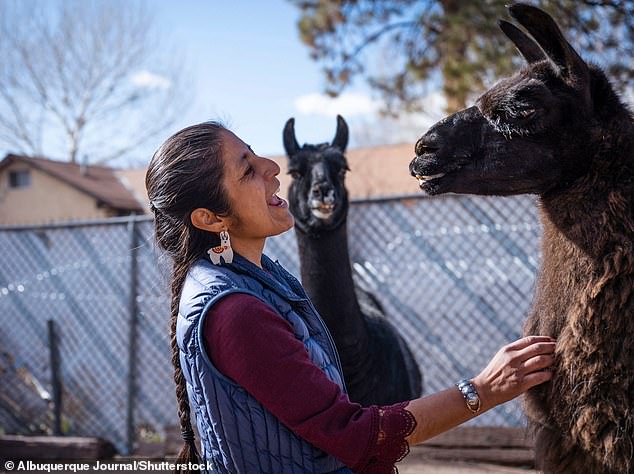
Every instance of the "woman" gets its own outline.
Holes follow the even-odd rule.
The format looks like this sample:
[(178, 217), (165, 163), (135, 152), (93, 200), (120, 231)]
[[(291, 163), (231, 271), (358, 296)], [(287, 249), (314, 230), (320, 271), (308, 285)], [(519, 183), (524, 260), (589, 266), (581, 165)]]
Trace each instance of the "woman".
[(539, 336), (521, 339), (501, 349), (479, 375), (431, 396), (383, 407), (363, 407), (348, 400), (336, 350), (325, 326), (297, 280), (262, 254), (266, 238), (282, 233), (294, 225), (286, 202), (277, 196), (279, 167), (273, 161), (257, 156), (250, 147), (223, 126), (212, 122), (191, 126), (174, 134), (156, 151), (147, 170), (146, 185), (155, 219), (157, 244), (173, 258), (171, 337), (180, 422), (185, 443), (178, 462), (198, 463), (188, 395), (192, 402), (201, 439), (201, 460), (212, 464), (215, 472), (327, 473), (363, 472), (372, 473), (395, 472), (394, 464), (407, 454), (409, 447), (447, 430), (550, 379), (555, 341)]

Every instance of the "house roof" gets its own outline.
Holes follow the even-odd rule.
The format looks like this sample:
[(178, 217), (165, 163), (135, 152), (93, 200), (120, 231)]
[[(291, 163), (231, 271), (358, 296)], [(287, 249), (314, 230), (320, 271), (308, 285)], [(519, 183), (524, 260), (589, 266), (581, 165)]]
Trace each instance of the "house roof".
[(142, 212), (144, 210), (142, 205), (135, 197), (132, 191), (121, 182), (114, 169), (108, 167), (91, 165), (81, 166), (75, 163), (56, 161), (39, 157), (31, 157), (22, 155), (8, 154), (0, 163), (0, 171), (11, 163), (24, 163), (50, 175), (83, 192), (111, 207), (122, 210)]

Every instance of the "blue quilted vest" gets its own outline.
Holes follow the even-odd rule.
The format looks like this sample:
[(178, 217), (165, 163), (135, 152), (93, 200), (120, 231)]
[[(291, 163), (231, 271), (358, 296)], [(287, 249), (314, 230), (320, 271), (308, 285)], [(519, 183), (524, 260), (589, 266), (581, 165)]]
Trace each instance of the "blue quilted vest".
[(302, 439), (289, 430), (263, 406), (241, 387), (220, 372), (210, 360), (204, 348), (203, 339), (204, 318), (211, 306), (223, 297), (236, 292), (250, 294), (273, 307), (280, 316), (290, 323), (297, 338), (304, 343), (313, 362), (325, 371), (327, 376), (345, 390), (341, 368), (335, 346), (326, 327), (298, 281), (277, 263), (263, 255), (262, 264), (265, 271), (240, 256), (235, 254), (233, 264), (217, 266), (205, 259), (198, 260), (189, 271), (182, 291), (177, 322), (176, 334), (182, 370), (186, 380), (188, 393), (201, 438), (201, 458), (213, 465), (213, 472), (228, 473), (272, 473), (277, 474), (350, 472), (341, 462)]

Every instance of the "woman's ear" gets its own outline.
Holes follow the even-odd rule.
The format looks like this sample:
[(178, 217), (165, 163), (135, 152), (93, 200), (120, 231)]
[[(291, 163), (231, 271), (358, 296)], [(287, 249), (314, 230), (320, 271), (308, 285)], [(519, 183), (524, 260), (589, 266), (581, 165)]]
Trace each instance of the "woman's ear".
[(199, 229), (218, 233), (227, 230), (227, 226), (226, 217), (220, 217), (208, 209), (202, 208), (196, 208), (190, 215), (191, 222), (193, 226)]

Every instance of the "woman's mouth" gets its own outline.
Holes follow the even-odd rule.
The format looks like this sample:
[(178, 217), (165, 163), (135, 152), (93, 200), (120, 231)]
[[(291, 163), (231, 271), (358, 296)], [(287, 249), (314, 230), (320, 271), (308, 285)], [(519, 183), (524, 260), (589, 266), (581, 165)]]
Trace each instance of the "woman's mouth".
[(288, 207), (288, 203), (283, 199), (279, 197), (276, 193), (280, 191), (279, 190), (269, 198), (267, 202), (268, 205), (273, 207), (286, 208)]

